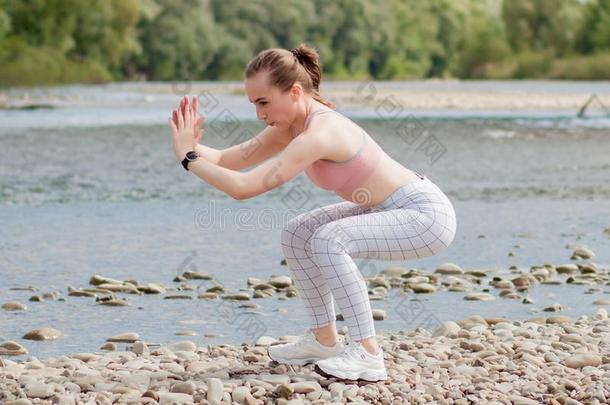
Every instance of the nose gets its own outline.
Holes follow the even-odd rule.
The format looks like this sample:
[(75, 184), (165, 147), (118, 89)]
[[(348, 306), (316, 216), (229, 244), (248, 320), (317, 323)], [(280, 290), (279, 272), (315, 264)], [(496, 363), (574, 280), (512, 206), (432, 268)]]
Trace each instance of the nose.
[(260, 120), (265, 121), (267, 117), (265, 112), (264, 114), (258, 106), (256, 107), (256, 111), (257, 119)]

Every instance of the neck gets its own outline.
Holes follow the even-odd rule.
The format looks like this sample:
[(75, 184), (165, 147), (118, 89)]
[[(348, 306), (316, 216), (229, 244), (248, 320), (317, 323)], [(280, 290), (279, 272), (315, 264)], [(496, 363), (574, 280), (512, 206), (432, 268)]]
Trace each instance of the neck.
[(317, 110), (317, 103), (312, 98), (305, 106), (303, 113), (298, 116), (294, 122), (292, 126), (296, 129), (296, 133), (300, 133), (303, 132), (306, 120), (309, 115), (315, 110)]

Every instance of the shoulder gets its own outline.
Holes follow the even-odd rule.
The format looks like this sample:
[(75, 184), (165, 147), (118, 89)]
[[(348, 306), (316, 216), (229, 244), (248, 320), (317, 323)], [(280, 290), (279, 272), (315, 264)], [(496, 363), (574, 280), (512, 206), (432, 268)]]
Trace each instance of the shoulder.
[(333, 130), (331, 126), (327, 124), (325, 125), (321, 120), (315, 123), (312, 121), (308, 128), (296, 137), (292, 139), (285, 149), (285, 154), (296, 161), (302, 161), (311, 163), (326, 156), (333, 146), (332, 137)]

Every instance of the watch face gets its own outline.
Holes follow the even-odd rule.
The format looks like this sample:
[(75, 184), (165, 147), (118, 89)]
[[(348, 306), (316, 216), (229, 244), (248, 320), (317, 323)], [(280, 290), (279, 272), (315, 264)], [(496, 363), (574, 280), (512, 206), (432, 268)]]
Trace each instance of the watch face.
[(191, 151), (186, 154), (186, 158), (190, 161), (195, 160), (199, 157), (197, 153), (195, 151)]

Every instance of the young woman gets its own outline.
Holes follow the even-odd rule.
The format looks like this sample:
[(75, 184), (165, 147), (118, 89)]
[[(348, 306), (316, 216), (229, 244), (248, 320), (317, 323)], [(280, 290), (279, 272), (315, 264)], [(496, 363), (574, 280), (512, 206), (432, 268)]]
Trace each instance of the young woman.
[[(268, 126), (253, 139), (223, 150), (216, 150), (199, 144), (203, 119), (197, 115), (197, 98), (190, 104), (186, 96), (170, 120), (175, 156), (185, 167), (204, 181), (238, 200), (255, 197), (287, 182), (303, 171), (319, 187), (333, 191), (346, 201), (318, 208), (291, 219), (284, 227), (281, 238), (283, 252), (310, 321), (310, 328), (293, 343), (269, 346), (269, 358), (283, 363), (302, 365), (315, 362), (319, 373), (345, 379), (379, 381), (387, 378), (382, 349), (378, 346), (366, 284), (353, 259), (408, 260), (432, 256), (446, 249), (453, 240), (456, 229), (456, 216), (451, 203), (444, 193), (428, 178), (406, 168), (388, 156), (361, 127), (333, 109), (333, 105), (319, 95), (321, 68), (315, 49), (302, 45), (292, 50), (274, 48), (262, 51), (246, 66), (245, 87), (249, 100), (256, 105), (257, 118)], [(340, 309), (349, 331), (350, 342), (346, 345), (336, 331), (333, 298)], [(248, 171), (239, 171), (259, 163), (257, 167)], [(248, 147), (254, 149), (252, 153), (243, 154)]]

